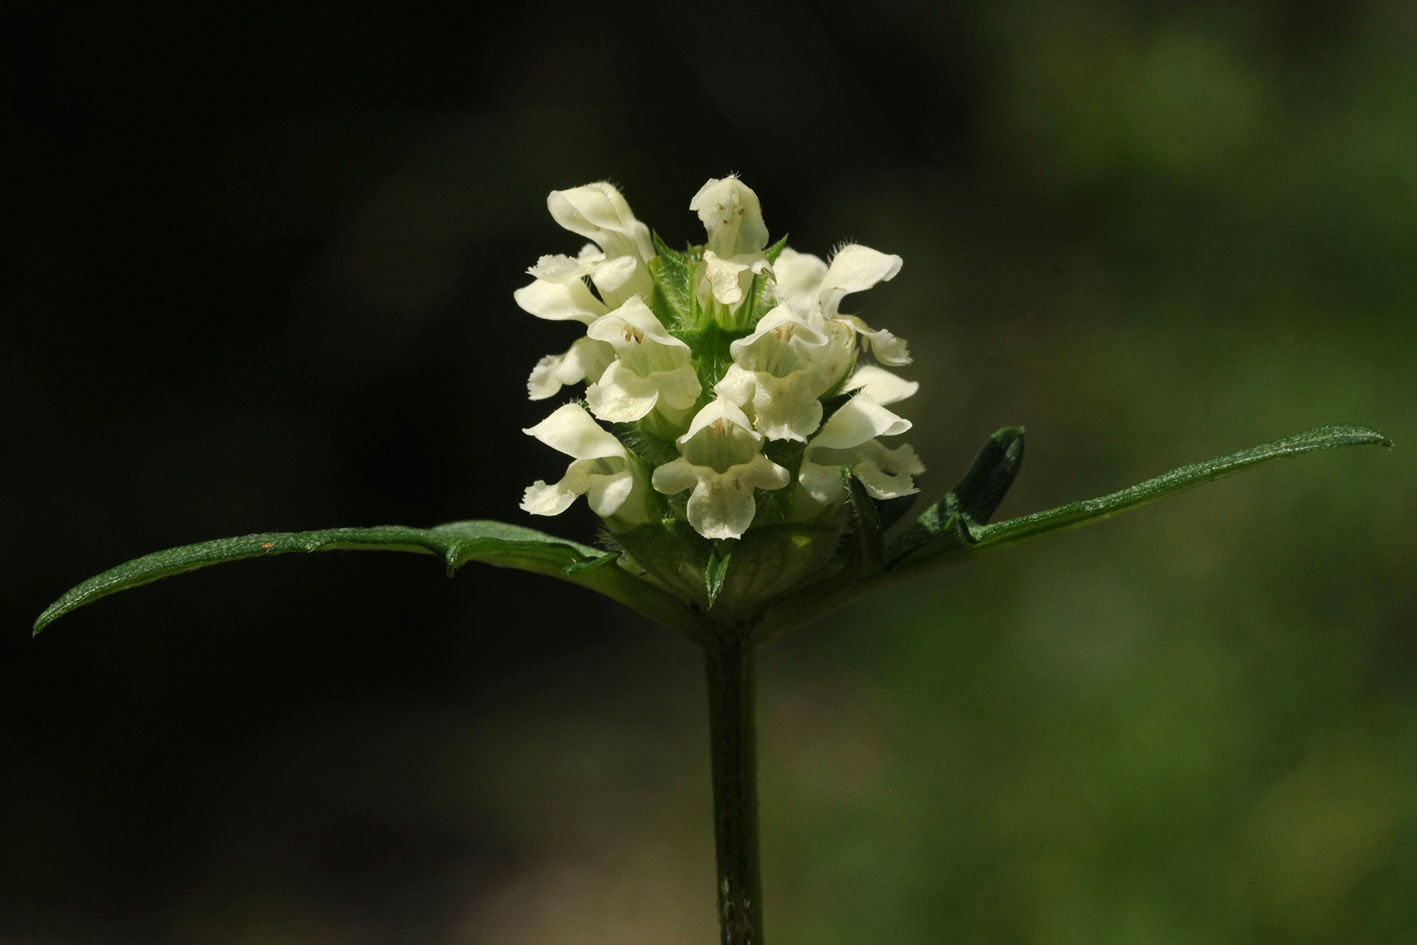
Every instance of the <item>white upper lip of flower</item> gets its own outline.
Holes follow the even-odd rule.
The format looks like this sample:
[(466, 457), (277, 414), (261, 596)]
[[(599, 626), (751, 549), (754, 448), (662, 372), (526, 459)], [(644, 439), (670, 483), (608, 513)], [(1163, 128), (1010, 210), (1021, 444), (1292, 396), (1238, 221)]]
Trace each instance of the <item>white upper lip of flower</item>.
[(564, 228), (596, 243), (609, 259), (633, 255), (644, 263), (655, 255), (648, 225), (635, 218), (626, 200), (612, 184), (602, 181), (562, 191), (552, 191), (547, 197), (547, 207), (554, 220)]
[(696, 212), (705, 226), (707, 239), (703, 255), (705, 274), (701, 290), (721, 304), (735, 306), (741, 303), (753, 275), (768, 272), (769, 266), (764, 250), (768, 243), (768, 234), (757, 195), (737, 178), (732, 176), (720, 179), (709, 179), (690, 201), (689, 209)]

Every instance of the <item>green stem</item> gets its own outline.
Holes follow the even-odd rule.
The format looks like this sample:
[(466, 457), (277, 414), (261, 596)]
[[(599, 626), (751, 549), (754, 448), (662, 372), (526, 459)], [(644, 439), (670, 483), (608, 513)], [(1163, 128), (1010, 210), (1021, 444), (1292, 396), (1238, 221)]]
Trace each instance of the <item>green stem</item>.
[(717, 872), (717, 893), (722, 945), (762, 945), (762, 904), (759, 859), (756, 780), (755, 679), (755, 645), (750, 640), (733, 636), (712, 635), (706, 645)]

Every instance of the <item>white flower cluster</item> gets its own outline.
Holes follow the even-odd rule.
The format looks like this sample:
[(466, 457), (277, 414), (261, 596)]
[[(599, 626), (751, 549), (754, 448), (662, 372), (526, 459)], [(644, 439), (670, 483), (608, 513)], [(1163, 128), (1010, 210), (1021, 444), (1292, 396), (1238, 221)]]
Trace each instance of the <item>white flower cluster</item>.
[[(903, 434), (912, 424), (887, 408), (919, 387), (885, 369), (909, 363), (906, 342), (839, 310), (844, 297), (895, 277), (902, 259), (858, 245), (843, 245), (829, 262), (769, 243), (757, 195), (735, 177), (708, 180), (690, 202), (708, 232), (706, 244), (679, 255), (657, 243), (614, 186), (601, 182), (549, 194), (548, 209), (559, 225), (591, 241), (577, 256), (545, 255), (528, 271), (534, 280), (514, 294), (518, 306), (541, 319), (582, 322), (586, 332), (563, 353), (542, 358), (527, 380), (531, 400), (551, 398), (567, 386), (585, 382), (584, 402), (567, 403), (525, 433), (574, 458), (564, 477), (554, 485), (539, 481), (527, 489), (521, 507), (532, 514), (558, 515), (581, 494), (615, 532), (670, 516), (685, 517), (695, 531), (709, 539), (739, 538), (757, 521), (810, 521), (836, 509), (844, 499), (841, 468), (847, 466), (873, 498), (886, 499), (912, 494), (923, 467), (910, 445), (887, 448), (878, 438)], [(687, 502), (668, 501), (688, 491)]]

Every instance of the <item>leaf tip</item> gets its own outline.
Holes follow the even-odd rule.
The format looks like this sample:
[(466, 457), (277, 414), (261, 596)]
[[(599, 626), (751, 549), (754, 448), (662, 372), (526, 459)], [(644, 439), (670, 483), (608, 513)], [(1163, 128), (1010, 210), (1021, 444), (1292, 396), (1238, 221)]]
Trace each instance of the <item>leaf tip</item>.
[(48, 606), (35, 620), (32, 626), (32, 638), (36, 637), (52, 623), (64, 615), (72, 608), (65, 605), (65, 601), (61, 598)]

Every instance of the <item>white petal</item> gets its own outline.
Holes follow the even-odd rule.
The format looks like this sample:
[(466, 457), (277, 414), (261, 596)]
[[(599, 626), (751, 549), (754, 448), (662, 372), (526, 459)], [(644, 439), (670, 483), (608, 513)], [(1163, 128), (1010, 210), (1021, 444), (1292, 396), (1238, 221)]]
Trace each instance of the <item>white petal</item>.
[(898, 416), (866, 397), (857, 395), (837, 410), (813, 439), (807, 449), (851, 449), (882, 435), (897, 435), (911, 429), (911, 422)]
[(693, 196), (689, 208), (697, 213), (707, 232), (707, 248), (719, 256), (727, 257), (760, 252), (768, 243), (768, 231), (763, 221), (760, 203), (756, 193), (734, 176), (720, 179), (711, 179)]
[(702, 386), (692, 364), (687, 364), (673, 372), (661, 373), (657, 377), (660, 389), (661, 406), (667, 406), (677, 410), (686, 410), (694, 405), (702, 391)]
[(845, 386), (846, 391), (858, 391), (878, 404), (883, 405), (897, 402), (912, 396), (918, 391), (919, 383), (906, 380), (893, 373), (875, 365), (863, 365), (858, 367)]
[(647, 262), (654, 254), (648, 227), (636, 219), (624, 198), (615, 187), (607, 182), (598, 182), (562, 191), (552, 191), (547, 198), (548, 210), (559, 225), (594, 242), (610, 257), (631, 255)]
[(579, 494), (564, 486), (564, 480), (554, 485), (539, 480), (525, 489), (520, 508), (531, 514), (548, 516), (557, 515), (566, 510)]
[(594, 296), (582, 281), (554, 282), (539, 279), (515, 291), (514, 300), (522, 309), (535, 316), (549, 320), (574, 320), (589, 324), (608, 311), (608, 307)]
[(714, 387), (715, 393), (726, 398), (731, 402), (740, 407), (750, 402), (756, 389), (756, 374), (735, 364), (730, 366), (724, 376)]
[(813, 255), (798, 252), (786, 246), (772, 266), (776, 298), (800, 316), (805, 316), (815, 311), (818, 296), (828, 268), (826, 262)]
[(651, 480), (655, 490), (667, 495), (672, 495), (693, 487), (699, 482), (699, 476), (694, 466), (681, 456), (654, 469)]
[(785, 305), (779, 303), (759, 320), (752, 335), (731, 342), (730, 353), (736, 364), (751, 370), (765, 370), (783, 376), (806, 365), (815, 355), (810, 349), (826, 345), (828, 338)]
[(623, 469), (610, 474), (601, 474), (592, 476), (586, 494), (588, 503), (593, 511), (602, 518), (608, 518), (620, 511), (633, 492), (636, 484), (635, 476), (627, 466)]
[(907, 342), (885, 329), (873, 330), (857, 316), (838, 316), (837, 321), (849, 323), (863, 339), (863, 343), (881, 363), (893, 366), (899, 366), (911, 363)]
[(726, 305), (736, 305), (742, 301), (745, 291), (744, 283), (749, 280), (741, 278), (750, 268), (750, 264), (722, 257), (707, 248), (703, 255), (705, 266), (705, 279), (710, 293), (715, 300)]
[(804, 459), (800, 467), (798, 481), (809, 495), (817, 502), (823, 505), (829, 505), (839, 500), (842, 493), (842, 482), (839, 466), (810, 463)]
[(564, 255), (542, 255), (536, 264), (527, 270), (528, 274), (539, 280), (558, 283), (563, 283), (580, 279), (589, 274), (595, 268), (594, 264), (582, 259), (577, 259)]
[(592, 280), (603, 297), (611, 297), (623, 291), (627, 285), (631, 284), (643, 266), (635, 256), (621, 256), (595, 267), (591, 274)]
[(924, 465), (913, 447), (906, 442), (893, 449), (885, 447), (877, 439), (862, 445), (860, 453), (869, 461), (885, 471), (892, 473), (901, 472), (918, 475), (925, 471)]
[(866, 396), (858, 395), (840, 408), (807, 445), (800, 464), (798, 480), (812, 498), (823, 505), (839, 501), (842, 491), (840, 466), (849, 466), (877, 498), (906, 494), (915, 487), (908, 477), (899, 475), (923, 470), (912, 448), (904, 446), (895, 451), (887, 450), (874, 440), (876, 436), (901, 434), (910, 428), (909, 422), (885, 409)]
[(851, 244), (841, 248), (833, 258), (823, 278), (819, 294), (819, 304), (824, 315), (829, 318), (836, 316), (842, 298), (846, 295), (865, 290), (883, 281), (889, 281), (900, 271), (902, 264), (901, 256), (882, 253), (858, 244)]
[(600, 427), (585, 409), (578, 404), (565, 404), (538, 424), (522, 431), (549, 446), (578, 460), (611, 457), (625, 458), (627, 454), (624, 447), (612, 434)]
[(686, 510), (690, 523), (700, 535), (710, 539), (738, 538), (749, 528), (756, 512), (755, 488), (771, 490), (781, 488), (791, 479), (786, 470), (759, 453), (747, 464), (732, 467), (723, 474), (708, 474), (701, 479), (687, 503)]
[(911, 476), (923, 473), (924, 468), (913, 448), (907, 443), (893, 450), (886, 448), (875, 440), (863, 445), (859, 451), (860, 460), (852, 466), (853, 471), (871, 496), (878, 499), (888, 499), (918, 493)]
[(739, 538), (749, 528), (756, 511), (756, 502), (752, 489), (735, 488), (734, 484), (728, 481), (716, 481), (712, 483), (701, 483), (689, 499), (686, 510), (690, 525), (703, 537), (711, 539)]
[(778, 378), (766, 372), (759, 372), (753, 402), (755, 415), (754, 424), (756, 430), (768, 439), (804, 441), (815, 432), (821, 421), (823, 410), (819, 397), (821, 390), (818, 376), (811, 372), (802, 371), (784, 378)]
[(631, 422), (643, 418), (653, 410), (660, 397), (659, 386), (654, 375), (642, 377), (626, 367), (623, 362), (616, 361), (607, 368), (598, 382), (589, 386), (586, 392), (586, 399), (592, 413), (601, 420), (608, 422)]
[(676, 443), (682, 448), (704, 429), (718, 425), (721, 421), (751, 433), (751, 423), (745, 413), (735, 404), (720, 395), (700, 410), (693, 419), (686, 433), (679, 437)]
[(646, 339), (657, 345), (679, 349), (687, 356), (691, 353), (687, 344), (671, 335), (644, 302), (638, 298), (631, 298), (590, 326), (587, 331), (588, 337), (614, 344), (618, 348), (633, 344), (638, 345)]
[(596, 381), (615, 358), (614, 348), (605, 343), (587, 338), (579, 338), (564, 354), (544, 356), (533, 369), (527, 383), (530, 400), (541, 400), (554, 396), (565, 386), (578, 383), (585, 380)]
[(755, 489), (782, 489), (790, 480), (790, 474), (761, 453), (762, 438), (746, 426), (747, 418), (737, 406), (720, 396), (696, 415), (688, 433), (678, 439), (681, 457), (657, 467), (652, 476), (652, 487), (666, 495), (693, 488), (686, 510), (691, 525), (702, 535), (709, 538), (737, 538), (748, 529), (756, 512)]

